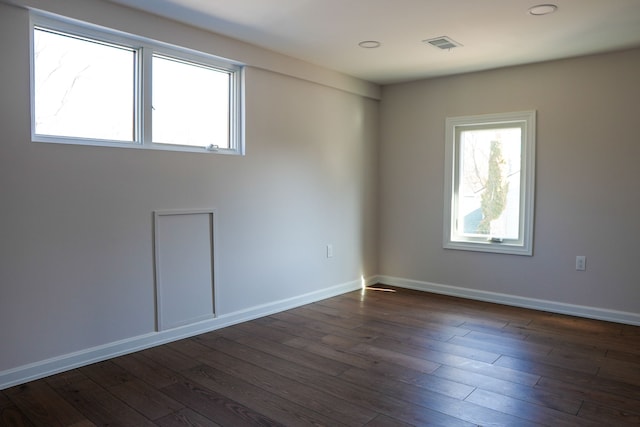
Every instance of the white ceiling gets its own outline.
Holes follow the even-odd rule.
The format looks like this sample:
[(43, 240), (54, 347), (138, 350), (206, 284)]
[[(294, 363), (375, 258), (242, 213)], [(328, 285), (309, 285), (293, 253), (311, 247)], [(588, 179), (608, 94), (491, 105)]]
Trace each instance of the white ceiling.
[[(301, 0), (110, 0), (115, 2), (181, 21), (360, 78), (382, 84), (446, 75), (616, 50), (640, 46), (640, 0)], [(464, 46), (449, 51), (443, 51), (426, 44), (422, 40), (446, 35)], [(546, 2), (558, 5), (558, 10), (551, 15), (533, 16), (528, 13), (529, 7)], [(376, 40), (382, 42), (378, 49), (362, 49), (357, 44), (364, 40)]]

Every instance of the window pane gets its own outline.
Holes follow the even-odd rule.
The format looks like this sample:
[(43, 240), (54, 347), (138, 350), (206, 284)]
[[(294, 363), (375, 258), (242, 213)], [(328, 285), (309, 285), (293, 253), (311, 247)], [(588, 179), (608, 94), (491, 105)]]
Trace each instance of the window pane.
[(152, 65), (153, 75), (152, 91), (153, 95), (153, 111), (152, 134), (153, 142), (158, 143), (194, 146), (206, 146), (213, 145), (223, 148), (230, 148), (229, 135), (230, 73), (192, 63), (161, 56), (154, 56)]
[(522, 130), (519, 126), (515, 128), (480, 129), (464, 130), (459, 133), (459, 164), (457, 214), (458, 234), (470, 237), (494, 237), (506, 239), (518, 239), (520, 228), (520, 193)]
[(135, 50), (102, 43), (69, 35), (36, 28), (34, 34), (35, 133), (41, 135), (75, 137), (134, 142), (135, 128)]

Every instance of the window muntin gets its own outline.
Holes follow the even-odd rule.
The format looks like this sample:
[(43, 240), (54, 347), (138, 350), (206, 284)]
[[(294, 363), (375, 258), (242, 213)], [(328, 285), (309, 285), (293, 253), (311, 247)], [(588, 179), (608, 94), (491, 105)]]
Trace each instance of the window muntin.
[(534, 170), (535, 142), (535, 112), (530, 112), (447, 118), (445, 211), (444, 248), (528, 255), (532, 254)]
[[(104, 28), (38, 12), (32, 12), (32, 140), (38, 142), (125, 147), (197, 152), (215, 152), (229, 154), (244, 154), (243, 66), (229, 60)], [(71, 55), (81, 58), (85, 66), (70, 67), (66, 74), (72, 76), (46, 91), (42, 83), (69, 56), (69, 52), (51, 51), (55, 59), (45, 66), (44, 57), (39, 54), (39, 43), (44, 33), (72, 43)], [(80, 92), (78, 81), (91, 81), (85, 75), (89, 69), (99, 71), (100, 77), (91, 80), (93, 86)], [(110, 61), (104, 50), (128, 55), (127, 65), (122, 61)], [(56, 96), (67, 104), (65, 117), (54, 108)], [(59, 123), (55, 126), (45, 124), (43, 117), (53, 116), (57, 113)], [(168, 63), (179, 66), (181, 77), (167, 73)], [(71, 92), (84, 94), (73, 105), (69, 101)], [(84, 54), (86, 50), (102, 52), (93, 56)], [(158, 69), (156, 76), (153, 69), (155, 65)], [(57, 89), (61, 94), (51, 95)]]
[(135, 141), (135, 82), (133, 72), (136, 61), (136, 51), (130, 48), (79, 37), (73, 35), (36, 27), (34, 31), (34, 62), (35, 134), (63, 137), (83, 138), (131, 142)]

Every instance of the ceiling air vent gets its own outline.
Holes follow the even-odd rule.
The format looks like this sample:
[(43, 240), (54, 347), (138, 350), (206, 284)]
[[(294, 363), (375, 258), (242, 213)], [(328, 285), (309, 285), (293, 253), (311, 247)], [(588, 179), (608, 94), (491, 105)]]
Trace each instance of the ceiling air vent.
[(435, 38), (431, 39), (423, 40), (424, 43), (427, 43), (437, 48), (444, 50), (449, 50), (458, 47), (462, 46), (461, 44), (445, 36)]

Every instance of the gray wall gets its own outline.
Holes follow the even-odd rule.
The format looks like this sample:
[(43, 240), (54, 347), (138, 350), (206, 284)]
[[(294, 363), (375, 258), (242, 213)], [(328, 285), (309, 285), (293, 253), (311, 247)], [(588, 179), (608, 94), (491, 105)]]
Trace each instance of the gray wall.
[[(153, 334), (155, 325), (152, 231), (152, 211), (159, 209), (216, 208), (217, 296), (218, 316), (250, 310), (347, 283), (359, 285), (362, 278), (376, 274), (376, 174), (378, 101), (358, 93), (376, 93), (376, 86), (208, 33), (101, 2), (59, 1), (54, 11), (147, 36), (162, 36), (165, 41), (220, 53), (249, 63), (246, 78), (246, 153), (245, 157), (36, 143), (30, 142), (29, 107), (29, 31), (27, 11), (0, 3), (0, 74), (0, 326), (0, 373), (68, 354)], [(326, 244), (333, 243), (335, 257), (326, 259)]]
[[(415, 82), (384, 87), (381, 109), (380, 195), (381, 221), (379, 273), (392, 282), (415, 281), (415, 286), (426, 288), (442, 285), (462, 288), (477, 295), (492, 298), (492, 293), (514, 296), (522, 300), (533, 299), (632, 313), (640, 320), (640, 279), (636, 241), (640, 236), (640, 166), (640, 136), (638, 125), (640, 106), (640, 49), (623, 52)], [(527, 110), (537, 110), (537, 160), (534, 256), (530, 257), (447, 250), (442, 249), (443, 225), (444, 122), (446, 117)], [(575, 255), (587, 255), (587, 271), (575, 272)]]

